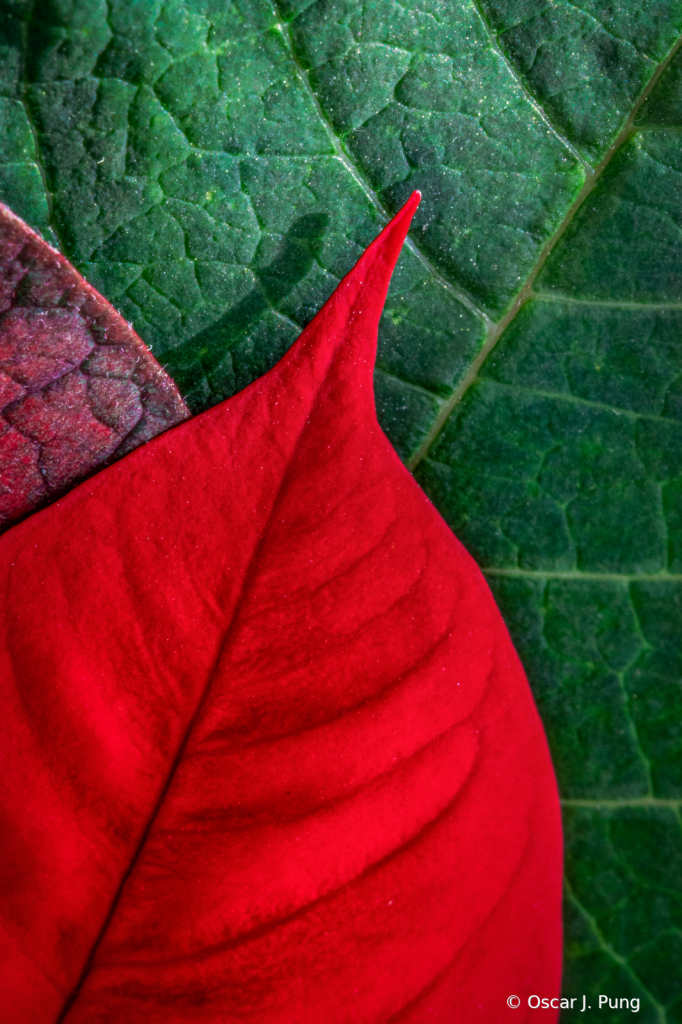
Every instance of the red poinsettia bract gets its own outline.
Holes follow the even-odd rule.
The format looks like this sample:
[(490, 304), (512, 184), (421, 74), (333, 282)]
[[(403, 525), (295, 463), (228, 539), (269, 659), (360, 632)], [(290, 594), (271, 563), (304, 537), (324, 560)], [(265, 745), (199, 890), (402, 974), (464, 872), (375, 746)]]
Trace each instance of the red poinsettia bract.
[(555, 783), (546, 743), (526, 679), (482, 575), (401, 463), (376, 422), (372, 376), (377, 329), (389, 279), (419, 197), (414, 196), (365, 253), (290, 351), (265, 377), (225, 403), (161, 435), (0, 538), (2, 586), (2, 878), (0, 932), (2, 1020), (10, 1024), (407, 1024), (527, 1021), (529, 995), (557, 996), (560, 976), (561, 833)]

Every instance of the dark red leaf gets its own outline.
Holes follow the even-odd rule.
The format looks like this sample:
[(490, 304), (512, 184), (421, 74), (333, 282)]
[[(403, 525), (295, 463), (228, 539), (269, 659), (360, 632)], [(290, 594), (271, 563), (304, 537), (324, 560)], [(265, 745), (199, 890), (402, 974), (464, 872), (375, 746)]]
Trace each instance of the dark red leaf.
[[(560, 977), (561, 834), (557, 795), (546, 743), (525, 677), (483, 577), (398, 459), (376, 422), (372, 381), (377, 326), (391, 274), (417, 201), (415, 196), (366, 252), (292, 349), (271, 372), (234, 398), (158, 438), (6, 534), (0, 542), (3, 602), (2, 691), (4, 818), (2, 916), (4, 1019), (12, 1024), (198, 1024), (414, 1024), (531, 1019), (527, 995), (557, 996)], [(511, 993), (523, 1000), (518, 1011), (506, 1007)]]
[(0, 530), (54, 499), (75, 483), (190, 415), (175, 386), (131, 327), (65, 260), (7, 208), (0, 203)]

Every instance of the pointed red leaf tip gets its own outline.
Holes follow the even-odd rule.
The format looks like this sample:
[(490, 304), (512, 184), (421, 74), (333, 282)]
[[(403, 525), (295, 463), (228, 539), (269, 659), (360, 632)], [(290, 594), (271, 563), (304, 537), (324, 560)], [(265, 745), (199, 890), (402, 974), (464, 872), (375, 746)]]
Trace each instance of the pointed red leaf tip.
[(0, 540), (3, 607), (2, 699), (4, 820), (0, 990), (5, 1024), (227, 1024), (405, 1024), (531, 1021), (528, 996), (556, 997), (559, 991), (561, 839), (557, 794), (546, 743), (527, 683), (502, 621), (478, 569), (407, 472), (376, 423), (371, 377), (378, 322), (391, 275), (419, 197), (415, 194), (366, 252), (284, 358), (268, 374), (234, 398), (159, 437), (12, 530)]
[(139, 337), (107, 301), (78, 274), (74, 267), (0, 202), (0, 531), (56, 498), (76, 482), (189, 416), (189, 412), (176, 388)]

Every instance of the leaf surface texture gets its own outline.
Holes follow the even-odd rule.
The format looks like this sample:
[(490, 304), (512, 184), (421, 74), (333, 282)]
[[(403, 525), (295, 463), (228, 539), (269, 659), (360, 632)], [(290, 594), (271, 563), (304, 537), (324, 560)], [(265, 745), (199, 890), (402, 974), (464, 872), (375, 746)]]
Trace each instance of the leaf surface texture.
[(5, 1), (1, 112), (9, 139), (0, 173), (4, 200), (52, 239), (136, 328), (177, 381), (195, 412), (248, 385), (280, 358), (389, 216), (416, 186), (425, 195), (393, 280), (381, 326), (375, 386), (381, 424), (453, 529), (489, 575), (542, 710), (565, 802), (569, 931), (565, 977), (567, 995), (616, 989), (642, 998), (641, 1020), (669, 1024), (682, 1017), (682, 980), (669, 968), (682, 931), (682, 875), (679, 862), (682, 747), (679, 632), (682, 465), (680, 429), (680, 166), (682, 5), (676, 0), (567, 3), (562, 0), (372, 3), (337, 0), (219, 3), (74, 2), (70, 7)]
[(67, 262), (23, 222), (0, 204), (0, 264), (2, 268), (0, 299), (0, 529), (5, 528), (53, 500), (80, 480), (190, 415), (175, 386), (131, 327)]

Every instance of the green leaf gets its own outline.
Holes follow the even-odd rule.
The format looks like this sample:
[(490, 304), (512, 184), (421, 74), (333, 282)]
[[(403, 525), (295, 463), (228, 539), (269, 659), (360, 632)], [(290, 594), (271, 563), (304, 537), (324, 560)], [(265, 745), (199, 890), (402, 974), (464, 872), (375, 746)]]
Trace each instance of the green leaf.
[[(566, 808), (567, 864), (566, 994), (639, 996), (642, 1021), (681, 1022), (682, 869), (679, 858), (682, 798), (682, 512), (682, 218), (682, 69), (680, 0), (585, 1), (578, 7), (563, 0), (376, 0), (280, 0), (278, 7), (261, 0), (0, 0), (0, 116), (6, 141), (0, 165), (0, 197), (54, 242), (131, 322), (176, 379), (197, 413), (246, 385), (280, 357), (380, 227), (415, 187), (425, 195), (393, 282), (381, 330), (376, 392), (381, 421), (397, 449), (458, 535), (485, 568), (529, 675), (548, 734)], [(611, 1010), (602, 1020), (621, 1021), (629, 1011)]]

